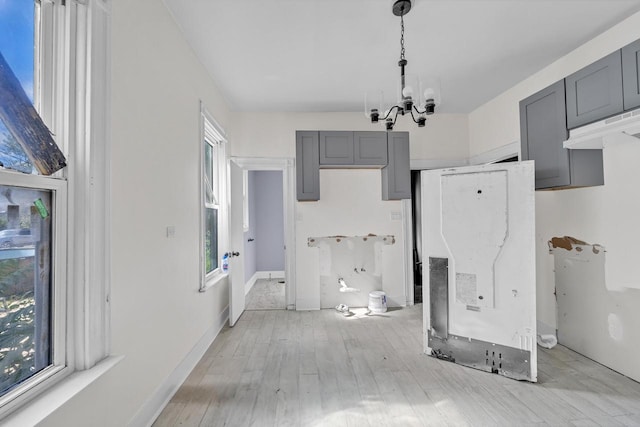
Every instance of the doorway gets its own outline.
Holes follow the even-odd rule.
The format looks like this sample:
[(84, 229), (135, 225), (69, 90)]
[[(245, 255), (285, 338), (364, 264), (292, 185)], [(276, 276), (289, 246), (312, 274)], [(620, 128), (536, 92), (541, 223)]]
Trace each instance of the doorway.
[(239, 312), (245, 309), (295, 309), (295, 295), (294, 270), (295, 262), (293, 218), (294, 206), (294, 167), (292, 159), (274, 158), (245, 158), (231, 157), (232, 163), (242, 169), (242, 215), (243, 219), (242, 229), (238, 228), (238, 232), (231, 236), (232, 246), (242, 252), (243, 266), (239, 275), (231, 283), (235, 293)]
[(282, 171), (274, 170), (244, 170), (245, 199), (244, 230), (244, 246), (245, 260), (244, 264), (246, 285), (246, 310), (286, 309), (285, 294), (285, 271), (284, 228), (283, 175)]

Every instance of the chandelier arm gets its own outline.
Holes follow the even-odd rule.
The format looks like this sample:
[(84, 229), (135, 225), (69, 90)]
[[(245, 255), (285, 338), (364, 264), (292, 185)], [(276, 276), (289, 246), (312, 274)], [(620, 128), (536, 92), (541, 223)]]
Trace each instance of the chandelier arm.
[[(399, 109), (399, 106), (397, 105), (395, 105), (391, 108), (390, 108), (385, 116), (381, 118), (381, 120), (385, 120), (390, 116), (394, 109)], [(397, 116), (397, 110), (396, 112), (396, 118)]]
[(416, 106), (414, 103), (413, 108), (416, 112), (416, 113), (421, 114), (427, 114), (425, 113), (427, 112), (426, 107), (424, 111), (420, 111)]
[(415, 106), (411, 109), (411, 116), (413, 120), (416, 124), (419, 124), (418, 119), (417, 121), (414, 115), (413, 110), (415, 109), (418, 114), (419, 112)]
[(397, 119), (398, 114), (400, 110), (400, 107), (399, 106), (395, 106), (396, 110), (396, 112), (394, 118), (393, 125), (395, 126)]

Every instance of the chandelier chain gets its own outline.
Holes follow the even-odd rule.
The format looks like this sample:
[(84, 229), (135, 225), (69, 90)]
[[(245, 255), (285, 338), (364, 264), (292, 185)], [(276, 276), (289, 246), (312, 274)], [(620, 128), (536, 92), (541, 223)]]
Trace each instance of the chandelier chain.
[(401, 48), (400, 56), (400, 60), (404, 60), (405, 58), (404, 36), (404, 24), (403, 15), (400, 16), (401, 20), (401, 36), (400, 40)]

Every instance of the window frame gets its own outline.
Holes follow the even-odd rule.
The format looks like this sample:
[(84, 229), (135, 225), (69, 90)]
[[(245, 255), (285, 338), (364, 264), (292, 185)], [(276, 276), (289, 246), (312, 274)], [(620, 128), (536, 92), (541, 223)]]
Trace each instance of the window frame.
[(35, 35), (34, 106), (55, 137), (56, 142), (69, 161), (68, 166), (48, 177), (0, 170), (0, 180), (3, 185), (14, 185), (52, 190), (55, 206), (52, 211), (59, 224), (53, 225), (51, 308), (56, 311), (51, 320), (52, 364), (0, 398), (0, 421), (13, 412), (38, 420), (58, 407), (50, 405), (37, 414), (30, 413), (28, 404), (77, 371), (92, 371), (80, 380), (69, 384), (68, 392), (57, 400), (71, 398), (78, 390), (105, 373), (123, 358), (110, 355), (110, 210), (111, 206), (110, 187), (110, 34), (111, 0), (78, 1), (34, 0), (38, 9), (34, 22)]
[(51, 364), (39, 372), (34, 374), (0, 397), (0, 415), (20, 404), (25, 400), (36, 394), (41, 386), (53, 377), (58, 377), (73, 368), (68, 365), (69, 358), (67, 340), (68, 327), (71, 317), (67, 307), (67, 238), (68, 232), (67, 227), (68, 219), (67, 202), (68, 204), (67, 184), (65, 180), (43, 176), (24, 174), (0, 169), (0, 185), (20, 187), (31, 189), (52, 191), (52, 204), (51, 208), (52, 218), (52, 253), (50, 301), (51, 313), (50, 321), (51, 331), (50, 342), (52, 347)]
[[(204, 199), (203, 204), (204, 214), (204, 221), (203, 238), (206, 244), (206, 236), (209, 225), (208, 215), (208, 211), (212, 210), (216, 211), (215, 219), (216, 221), (216, 228), (215, 232), (216, 238), (216, 252), (215, 250), (216, 265), (212, 270), (208, 271), (207, 266), (208, 259), (205, 247), (204, 272), (206, 281), (215, 275), (221, 267), (218, 259), (220, 254), (220, 208), (220, 201), (219, 176), (217, 164), (219, 153), (218, 147), (219, 143), (212, 141), (210, 136), (205, 133), (203, 143), (203, 147), (205, 154), (203, 158), (203, 168), (204, 172), (203, 177)], [(206, 163), (209, 158), (207, 155), (208, 148), (210, 151), (210, 164)], [(207, 196), (210, 190), (212, 196)], [(207, 178), (211, 179), (210, 183)], [(208, 172), (210, 168), (210, 175)]]
[[(227, 167), (226, 148), (227, 142), (223, 128), (218, 124), (201, 102), (200, 127), (200, 171), (199, 175), (200, 189), (200, 237), (199, 241), (200, 265), (200, 292), (204, 292), (229, 275), (222, 267), (222, 257), (228, 241), (227, 231), (225, 225), (227, 221)], [(217, 247), (218, 265), (215, 269), (209, 272), (206, 271), (206, 252), (205, 248), (206, 236), (206, 210), (213, 208), (217, 209), (217, 233), (218, 243)], [(214, 200), (218, 203), (212, 204), (207, 202), (205, 182), (206, 174), (206, 146), (212, 147), (212, 172)]]

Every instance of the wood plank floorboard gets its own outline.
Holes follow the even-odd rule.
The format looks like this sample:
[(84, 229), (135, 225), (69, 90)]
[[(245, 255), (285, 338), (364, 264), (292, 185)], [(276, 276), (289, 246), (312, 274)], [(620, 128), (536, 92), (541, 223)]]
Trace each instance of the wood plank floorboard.
[(285, 297), (285, 283), (281, 279), (274, 278), (270, 279), (257, 279), (249, 292), (246, 296), (246, 303), (245, 305), (247, 310), (282, 310), (286, 308)]
[(312, 426), (378, 427), (383, 426), (640, 426), (640, 384), (562, 346), (551, 349), (538, 349), (539, 382), (535, 384), (517, 381), (436, 359), (423, 354), (422, 327), (422, 305), (418, 305), (369, 316), (362, 310), (346, 316), (333, 310), (302, 312), (279, 310), (245, 312), (233, 328), (224, 327), (201, 360), (153, 424), (157, 427), (172, 426)]

